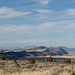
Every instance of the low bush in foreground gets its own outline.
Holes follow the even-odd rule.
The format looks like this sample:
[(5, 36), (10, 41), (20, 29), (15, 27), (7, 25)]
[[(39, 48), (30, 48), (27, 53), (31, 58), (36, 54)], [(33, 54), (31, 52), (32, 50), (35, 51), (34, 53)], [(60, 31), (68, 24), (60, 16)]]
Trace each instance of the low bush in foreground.
[(48, 60), (48, 61), (52, 62), (53, 60), (51, 56), (50, 56)]
[(36, 63), (34, 59), (31, 59), (30, 62), (31, 64), (35, 64)]
[(73, 71), (71, 75), (75, 75), (75, 71)]
[(20, 66), (19, 63), (18, 63), (16, 58), (15, 57), (14, 62), (17, 66)]
[(4, 60), (7, 58), (3, 55), (1, 59)]
[(65, 63), (71, 63), (71, 59), (67, 59), (67, 58), (62, 61)]

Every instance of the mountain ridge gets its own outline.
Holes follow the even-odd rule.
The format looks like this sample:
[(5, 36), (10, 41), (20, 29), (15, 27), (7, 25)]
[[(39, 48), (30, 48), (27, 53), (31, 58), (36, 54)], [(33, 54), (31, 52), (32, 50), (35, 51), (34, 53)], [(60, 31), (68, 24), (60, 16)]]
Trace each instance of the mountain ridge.
[[(53, 48), (49, 48), (44, 46), (34, 46), (32, 47), (31, 47), (27, 49), (24, 48), (23, 50), (17, 50), (19, 49), (13, 50), (0, 50), (0, 56), (5, 55), (6, 57), (17, 58), (21, 58), (19, 57), (23, 58), (27, 56), (31, 56), (29, 57), (35, 56), (33, 57), (38, 56), (48, 56), (61, 55), (68, 54), (68, 52), (64, 49), (60, 47)], [(20, 49), (21, 49), (21, 48), (20, 47)]]

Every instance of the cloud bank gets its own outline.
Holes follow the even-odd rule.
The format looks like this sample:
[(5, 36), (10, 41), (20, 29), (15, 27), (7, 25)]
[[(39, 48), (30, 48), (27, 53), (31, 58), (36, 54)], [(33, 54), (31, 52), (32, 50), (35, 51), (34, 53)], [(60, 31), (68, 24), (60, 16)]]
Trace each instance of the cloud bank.
[[(53, 33), (66, 32), (75, 32), (75, 20), (66, 20), (68, 21), (64, 21), (50, 22), (44, 23), (37, 25), (12, 25), (0, 26), (0, 35), (1, 37), (0, 38), (3, 38), (4, 36), (9, 37), (16, 36), (28, 35), (32, 35), (33, 33), (33, 35), (38, 34), (44, 34)], [(6, 35), (7, 35), (8, 36), (6, 36)]]

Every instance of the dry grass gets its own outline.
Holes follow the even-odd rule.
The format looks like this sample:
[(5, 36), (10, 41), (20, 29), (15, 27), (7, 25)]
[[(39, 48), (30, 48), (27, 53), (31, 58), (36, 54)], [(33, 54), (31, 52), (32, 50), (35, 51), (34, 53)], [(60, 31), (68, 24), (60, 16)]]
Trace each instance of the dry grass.
[[(75, 59), (75, 55), (73, 54), (69, 55), (65, 55), (61, 56), (60, 55), (56, 56), (52, 56), (54, 58), (68, 58)], [(35, 56), (40, 58), (42, 57), (45, 58), (43, 57), (47, 57), (47, 58), (51, 56), (49, 56)]]
[(36, 63), (34, 64), (30, 64), (29, 60), (17, 60), (17, 61), (19, 65), (19, 66), (16, 65), (14, 61), (15, 60), (0, 60), (0, 75), (70, 75), (74, 70), (75, 72), (75, 65), (73, 64), (68, 64), (60, 62), (51, 62), (44, 60), (36, 60)]

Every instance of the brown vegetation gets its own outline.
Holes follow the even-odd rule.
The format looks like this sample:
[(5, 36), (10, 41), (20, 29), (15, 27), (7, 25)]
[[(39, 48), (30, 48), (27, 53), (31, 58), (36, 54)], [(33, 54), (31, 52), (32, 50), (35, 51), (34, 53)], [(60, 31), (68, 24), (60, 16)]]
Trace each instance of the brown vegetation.
[[(64, 63), (63, 60), (59, 60), (61, 61), (57, 60), (55, 61), (51, 58), (53, 57), (50, 57), (49, 60), (52, 59), (53, 61), (52, 62), (50, 61), (47, 60), (49, 59), (34, 59), (36, 60), (32, 59), (26, 59), (20, 60), (22, 59), (17, 60), (19, 59), (7, 60), (0, 60), (0, 75), (75, 75), (75, 60), (72, 60), (72, 62), (67, 64), (68, 63)], [(31, 62), (33, 63), (30, 63)]]

